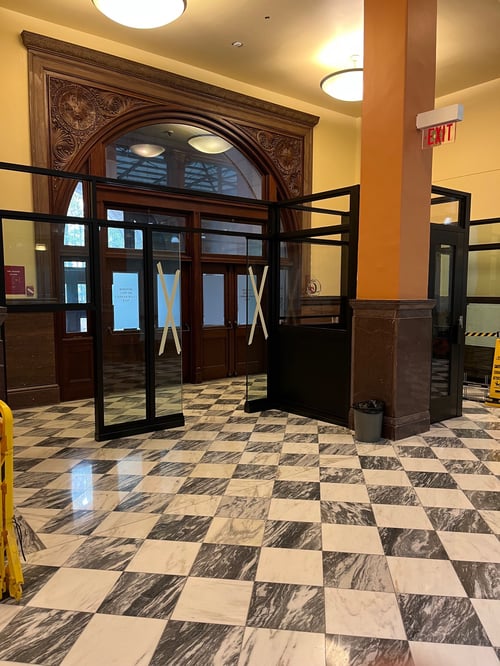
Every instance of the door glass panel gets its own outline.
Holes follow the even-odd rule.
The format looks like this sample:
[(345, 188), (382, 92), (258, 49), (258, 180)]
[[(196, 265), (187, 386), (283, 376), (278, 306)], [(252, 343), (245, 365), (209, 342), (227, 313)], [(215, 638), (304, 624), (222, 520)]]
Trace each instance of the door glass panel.
[(249, 275), (243, 275), (239, 274), (237, 277), (237, 322), (239, 326), (246, 325), (252, 322), (252, 320), (256, 307), (256, 300), (254, 292), (252, 288)]
[(452, 316), (453, 298), (453, 272), (455, 248), (450, 245), (440, 244), (436, 249), (434, 271), (434, 296), (436, 303), (433, 312), (432, 367), (432, 373), (431, 394), (432, 398), (444, 397), (450, 395), (451, 357), (451, 349), (453, 342), (453, 320)]
[(219, 274), (203, 273), (203, 326), (224, 326), (225, 321), (224, 306), (225, 277), (224, 274)]
[(154, 348), (155, 396), (155, 417), (181, 413), (182, 409), (181, 300), (181, 274), (180, 253), (165, 248), (175, 247), (179, 248), (181, 244), (172, 245), (171, 241), (172, 233), (156, 231), (152, 233), (153, 261), (153, 275), (155, 275), (155, 286), (156, 294), (154, 310), (155, 343)]
[(459, 218), (459, 202), (455, 200), (451, 201), (444, 197), (438, 194), (433, 194), (431, 201), (430, 219), (431, 223), (437, 224), (452, 225), (458, 224)]
[[(209, 233), (202, 233), (202, 253), (207, 254), (218, 254), (244, 256), (248, 253), (252, 256), (262, 256), (263, 246), (262, 241), (258, 239), (248, 239), (248, 246), (247, 239), (243, 236), (234, 236)], [(235, 231), (241, 233), (262, 234), (262, 225), (220, 220), (201, 219), (202, 229), (224, 231)]]
[(267, 294), (268, 266), (257, 264), (248, 264), (246, 275), (238, 275), (238, 320), (239, 324), (247, 323), (247, 334), (245, 339), (246, 347), (247, 388), (246, 398), (248, 402), (267, 398), (267, 352), (268, 326), (267, 322), (268, 316), (267, 307), (268, 299)]
[[(101, 260), (102, 282), (102, 307), (103, 343), (102, 347), (103, 371), (104, 426), (146, 419), (145, 323), (144, 316), (144, 284), (143, 253), (141, 249), (124, 248), (116, 252), (109, 249), (104, 252)], [(101, 228), (100, 232), (108, 239), (108, 228)], [(142, 248), (142, 231), (131, 230), (141, 235), (139, 244)], [(122, 229), (125, 235), (130, 229)]]

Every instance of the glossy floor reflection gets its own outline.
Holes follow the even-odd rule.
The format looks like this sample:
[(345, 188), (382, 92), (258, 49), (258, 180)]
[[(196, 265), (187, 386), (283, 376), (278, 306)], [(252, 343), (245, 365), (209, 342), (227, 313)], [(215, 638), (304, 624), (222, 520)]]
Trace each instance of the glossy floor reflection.
[(279, 412), (247, 415), (243, 410), (244, 382), (237, 379), (184, 388), (186, 427), (107, 442), (93, 441), (93, 403), (70, 403), (15, 413), (16, 505), (47, 547), (29, 556), (24, 568), (26, 584), (20, 605), (6, 598), (0, 605), (0, 664), (42, 664), (46, 666), (209, 666), (492, 666), (498, 664), (500, 646), (500, 411), (472, 402), (464, 403), (464, 417), (434, 426), (428, 433), (394, 443), (363, 444), (355, 441), (350, 430)]

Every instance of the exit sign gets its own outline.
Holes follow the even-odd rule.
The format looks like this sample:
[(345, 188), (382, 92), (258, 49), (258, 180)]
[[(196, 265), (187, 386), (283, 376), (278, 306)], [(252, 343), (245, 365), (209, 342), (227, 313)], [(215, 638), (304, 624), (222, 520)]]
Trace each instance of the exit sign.
[(456, 137), (456, 122), (451, 122), (429, 127), (422, 130), (422, 148), (430, 148), (439, 146), (446, 143), (454, 142)]

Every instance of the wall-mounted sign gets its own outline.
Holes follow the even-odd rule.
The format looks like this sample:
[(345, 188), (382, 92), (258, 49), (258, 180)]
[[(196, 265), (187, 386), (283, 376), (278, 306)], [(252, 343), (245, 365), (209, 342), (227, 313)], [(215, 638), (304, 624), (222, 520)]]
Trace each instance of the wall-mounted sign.
[(5, 279), (5, 291), (6, 295), (25, 295), (25, 266), (6, 266), (4, 267)]
[(445, 124), (426, 128), (422, 130), (422, 148), (429, 148), (439, 146), (446, 143), (454, 142), (456, 137), (456, 123), (447, 123)]

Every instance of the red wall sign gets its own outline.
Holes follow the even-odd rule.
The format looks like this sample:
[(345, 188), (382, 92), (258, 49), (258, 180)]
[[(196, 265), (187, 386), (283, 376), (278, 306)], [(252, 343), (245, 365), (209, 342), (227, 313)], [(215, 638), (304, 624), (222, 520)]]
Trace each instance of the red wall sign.
[(6, 266), (4, 267), (5, 279), (5, 293), (13, 295), (25, 295), (25, 266)]
[(439, 146), (446, 143), (454, 142), (456, 137), (456, 122), (452, 122), (444, 124), (422, 129), (422, 148), (429, 148)]

